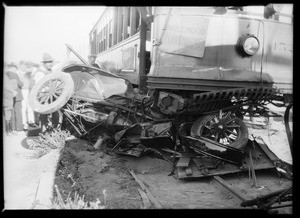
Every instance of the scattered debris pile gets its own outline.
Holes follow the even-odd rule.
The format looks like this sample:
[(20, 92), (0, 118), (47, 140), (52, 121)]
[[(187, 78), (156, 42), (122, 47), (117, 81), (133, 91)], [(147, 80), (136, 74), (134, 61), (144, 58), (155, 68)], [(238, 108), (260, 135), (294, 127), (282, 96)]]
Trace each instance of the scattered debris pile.
[(155, 121), (153, 122), (139, 123), (132, 126), (115, 134), (115, 138), (116, 144), (111, 150), (119, 154), (129, 155), (139, 157), (144, 154), (152, 152), (156, 155), (160, 156), (162, 158), (167, 160), (165, 156), (162, 154), (161, 149), (164, 148), (170, 148), (174, 147), (174, 132), (173, 125), (171, 121)]
[(39, 158), (44, 155), (50, 152), (51, 150), (56, 149), (60, 149), (64, 147), (66, 139), (70, 136), (70, 132), (66, 130), (54, 129), (53, 130), (45, 132), (46, 133), (41, 133), (40, 132), (38, 136), (28, 136), (26, 139), (28, 147), (28, 148), (33, 150), (35, 152), (32, 154), (32, 158)]
[(173, 167), (171, 174), (176, 173), (178, 179), (202, 178), (248, 171), (255, 179), (255, 174), (254, 170), (275, 169), (287, 177), (292, 178), (291, 166), (289, 166), (275, 155), (261, 139), (252, 137), (243, 149), (233, 147), (202, 137), (197, 136), (193, 137), (189, 134), (191, 130), (191, 124), (187, 123), (181, 124), (176, 133), (175, 123), (171, 120), (160, 120), (135, 124), (116, 133), (110, 143), (103, 143), (109, 139), (109, 135), (100, 136), (93, 148), (97, 149), (101, 148), (110, 152), (113, 152), (119, 155), (124, 155), (138, 158), (144, 155), (150, 155), (173, 163)]
[[(67, 147), (63, 150), (70, 156), (69, 160), (75, 162), (71, 166), (76, 169), (67, 169), (68, 164), (62, 158), (57, 174), (70, 182), (70, 188), (65, 188), (64, 191), (76, 191), (82, 194), (88, 192), (94, 192), (83, 184), (96, 175), (110, 172), (111, 167), (108, 160), (104, 161), (104, 156), (109, 157), (115, 154), (129, 157), (138, 158), (147, 155), (168, 161), (174, 165), (169, 174), (180, 180), (210, 178), (243, 172), (249, 172), (249, 180), (251, 177), (253, 183), (252, 187), (258, 188), (256, 174), (257, 171), (268, 169), (276, 171), (281, 176), (291, 179), (293, 175), (291, 170), (291, 166), (280, 160), (268, 147), (260, 138), (253, 135), (249, 137), (248, 142), (244, 148), (237, 148), (203, 137), (190, 135), (192, 123), (183, 123), (178, 127), (174, 120), (160, 120), (158, 121), (153, 121), (137, 123), (114, 133), (107, 134), (102, 132), (93, 147), (89, 143), (84, 147), (84, 152), (73, 150)], [(256, 205), (257, 208), (268, 210), (280, 207), (289, 206), (291, 204), (278, 205), (272, 206), (285, 201), (291, 201), (291, 188), (287, 188), (255, 199), (245, 199), (240, 205), (244, 207)], [(133, 208), (149, 208), (149, 200), (157, 208), (161, 208), (157, 202), (151, 198), (151, 193), (138, 179), (133, 171), (129, 171), (142, 189), (137, 188), (134, 192), (135, 196), (139, 194), (143, 199), (143, 206), (138, 206), (135, 201)], [(100, 156), (89, 161), (87, 156)], [(64, 193), (65, 199), (68, 199), (67, 194)], [(115, 176), (115, 172), (110, 173)]]
[(243, 201), (241, 204), (242, 207), (247, 207), (256, 206), (260, 209), (266, 210), (270, 210), (284, 207), (288, 207), (292, 206), (291, 201), (293, 200), (292, 191), (292, 187), (289, 187), (284, 189), (269, 193), (265, 195), (258, 196), (254, 199)]
[[(237, 156), (235, 158), (225, 153), (228, 152), (226, 145), (220, 145), (224, 149), (221, 153), (220, 150), (214, 151), (213, 146), (220, 147), (219, 144), (196, 137), (190, 137), (188, 134), (190, 130), (188, 124), (182, 125), (181, 132), (176, 132), (175, 124), (170, 119), (136, 124), (126, 129), (119, 131), (112, 135), (104, 133), (93, 143), (79, 139), (68, 140), (63, 150), (62, 158), (57, 169), (56, 182), (61, 191), (61, 195), (66, 205), (69, 194), (75, 192), (87, 196), (86, 201), (95, 202), (104, 189), (109, 190), (107, 208), (163, 208), (165, 204), (162, 204), (154, 190), (149, 187), (145, 179), (150, 173), (142, 173), (146, 170), (138, 171), (129, 170), (121, 160), (124, 158), (130, 158), (138, 161), (146, 156), (154, 157), (168, 161), (168, 168), (164, 172), (165, 176), (168, 177), (168, 170), (171, 169), (170, 175), (180, 180), (214, 178), (225, 175), (234, 174), (241, 172), (249, 172), (249, 177), (252, 178), (252, 188), (258, 188), (257, 183), (256, 172), (264, 169), (268, 169), (284, 173), (285, 177), (292, 176), (290, 169), (271, 152), (263, 141), (256, 137), (250, 138), (245, 148), (237, 150), (228, 150)], [(270, 198), (266, 201), (261, 200), (262, 206), (256, 201), (255, 207), (264, 209), (287, 205), (290, 203), (279, 205), (279, 201), (290, 200), (290, 193), (284, 197), (277, 198), (282, 193), (275, 192), (279, 194)], [(254, 199), (246, 198), (239, 205), (248, 207), (248, 201)], [(276, 198), (275, 206), (269, 207), (265, 206), (275, 201)], [(207, 150), (205, 146), (207, 142), (211, 143)], [(235, 186), (230, 189), (235, 191)], [(102, 198), (100, 202), (105, 202)]]

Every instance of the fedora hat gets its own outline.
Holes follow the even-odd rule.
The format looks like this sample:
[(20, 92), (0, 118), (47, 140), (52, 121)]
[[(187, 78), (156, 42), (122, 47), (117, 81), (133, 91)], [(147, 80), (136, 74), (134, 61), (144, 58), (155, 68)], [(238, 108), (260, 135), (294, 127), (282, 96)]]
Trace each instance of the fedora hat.
[(53, 60), (51, 56), (47, 53), (44, 53), (42, 58), (42, 62), (52, 62)]

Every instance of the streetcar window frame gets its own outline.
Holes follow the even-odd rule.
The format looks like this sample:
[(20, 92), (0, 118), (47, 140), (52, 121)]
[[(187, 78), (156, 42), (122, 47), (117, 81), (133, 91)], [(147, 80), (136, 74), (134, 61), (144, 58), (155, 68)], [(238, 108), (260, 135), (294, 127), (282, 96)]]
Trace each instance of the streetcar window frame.
[[(93, 28), (91, 32), (91, 39), (90, 41), (91, 51), (98, 54), (104, 52), (112, 47), (121, 43), (128, 38), (136, 35), (139, 31), (139, 26), (141, 22), (141, 17), (136, 7), (108, 7), (102, 14), (97, 22)], [(127, 16), (126, 24), (124, 26), (124, 17), (125, 17), (124, 13), (126, 10)], [(114, 43), (114, 39), (116, 36), (116, 43)], [(123, 27), (126, 26), (126, 29)]]

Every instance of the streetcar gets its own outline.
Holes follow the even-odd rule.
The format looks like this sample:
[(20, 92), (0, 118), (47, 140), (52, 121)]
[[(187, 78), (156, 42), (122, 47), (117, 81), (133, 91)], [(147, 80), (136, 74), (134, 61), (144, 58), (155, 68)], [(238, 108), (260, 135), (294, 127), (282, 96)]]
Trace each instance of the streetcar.
[[(130, 81), (139, 91), (155, 97), (155, 105), (164, 113), (176, 118), (178, 122), (189, 121), (195, 121), (191, 129), (191, 135), (203, 135), (219, 143), (228, 144), (239, 147), (243, 147), (248, 139), (248, 133), (242, 120), (243, 115), (260, 116), (269, 116), (265, 106), (271, 102), (278, 106), (277, 99), (287, 104), (292, 103), (293, 55), (293, 5), (283, 4), (270, 4), (265, 6), (191, 7), (108, 7), (102, 14), (90, 32), (90, 53), (97, 55), (96, 61), (100, 68), (107, 70)], [(229, 123), (234, 120), (235, 124)]]

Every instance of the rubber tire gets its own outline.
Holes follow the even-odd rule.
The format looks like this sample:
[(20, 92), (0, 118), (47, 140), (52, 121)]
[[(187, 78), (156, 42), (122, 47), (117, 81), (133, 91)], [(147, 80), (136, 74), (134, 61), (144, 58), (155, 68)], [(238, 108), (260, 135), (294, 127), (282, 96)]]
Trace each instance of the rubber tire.
[[(69, 73), (59, 72), (54, 72), (56, 73), (51, 73), (47, 75), (43, 78), (36, 84), (34, 86), (31, 91), (29, 95), (29, 103), (33, 111), (34, 111), (41, 114), (49, 114), (59, 110), (61, 108), (66, 104), (72, 95), (74, 91), (74, 83), (72, 78), (70, 74)], [(54, 101), (53, 103), (45, 105), (40, 104), (36, 98), (37, 92), (47, 81), (58, 78), (64, 81), (65, 85), (62, 93), (59, 98)]]
[[(243, 149), (246, 145), (248, 141), (248, 135), (249, 135), (247, 126), (246, 125), (240, 118), (236, 117), (236, 122), (240, 127), (241, 133), (237, 139), (232, 143), (227, 146), (233, 147), (239, 149)], [(195, 122), (192, 126), (190, 133), (192, 137), (199, 136), (200, 136), (200, 131), (203, 125), (204, 126), (208, 121), (212, 120), (215, 115), (219, 115), (217, 114), (214, 114), (210, 115), (206, 115), (201, 117), (197, 120)]]

